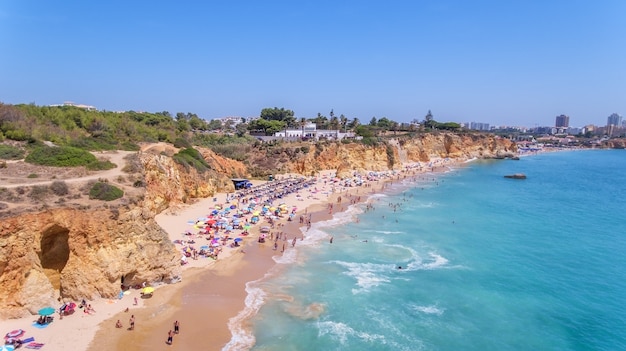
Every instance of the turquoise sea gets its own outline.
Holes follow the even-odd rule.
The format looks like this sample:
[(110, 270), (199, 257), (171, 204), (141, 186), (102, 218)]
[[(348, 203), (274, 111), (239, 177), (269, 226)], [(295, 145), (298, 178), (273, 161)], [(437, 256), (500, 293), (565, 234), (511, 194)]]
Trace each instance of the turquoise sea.
[[(586, 150), (538, 154), (518, 160), (475, 161), (428, 178), (394, 183), (385, 193), (370, 196), (374, 209), (367, 212), (364, 204), (356, 205), (325, 223), (316, 223), (308, 232), (305, 240), (279, 258), (277, 268), (263, 280), (248, 283), (247, 309), (230, 323), (236, 335), (225, 349), (242, 349), (252, 344), (255, 350), (626, 350), (626, 180), (626, 150)], [(504, 179), (503, 174), (526, 173), (527, 180)], [(245, 329), (239, 322), (248, 319)]]

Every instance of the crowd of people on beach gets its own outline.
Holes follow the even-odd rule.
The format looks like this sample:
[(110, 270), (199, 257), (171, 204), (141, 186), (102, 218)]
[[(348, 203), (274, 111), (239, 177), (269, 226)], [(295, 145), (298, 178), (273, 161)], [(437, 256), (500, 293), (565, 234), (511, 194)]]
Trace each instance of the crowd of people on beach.
[(256, 201), (256, 202), (272, 204), (275, 200), (280, 199), (290, 194), (312, 185), (316, 182), (315, 178), (299, 177), (289, 177), (279, 180), (269, 181), (263, 184), (250, 187), (251, 188), (237, 190), (232, 196), (228, 194), (226, 201), (228, 201), (236, 199), (238, 203), (247, 204), (252, 200)]

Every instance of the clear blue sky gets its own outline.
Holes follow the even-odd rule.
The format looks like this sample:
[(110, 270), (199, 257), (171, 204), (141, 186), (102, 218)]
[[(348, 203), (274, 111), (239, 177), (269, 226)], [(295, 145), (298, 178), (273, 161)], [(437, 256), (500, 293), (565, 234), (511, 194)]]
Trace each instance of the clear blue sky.
[(626, 116), (626, 1), (620, 0), (523, 0), (343, 1), (339, 0), (291, 1), (58, 1), (0, 0), (0, 101), (13, 104), (33, 102), (42, 105), (72, 101), (110, 110), (193, 112), (206, 119), (228, 116), (258, 116), (263, 107), (283, 107), (294, 110), (297, 117), (313, 117), (319, 112), (327, 116), (332, 108), (338, 114), (368, 122), (373, 116), (403, 122), (424, 118), (429, 108), (437, 121), (484, 122), (494, 125), (553, 125), (556, 114), (568, 114), (572, 125), (603, 124), (613, 111)]

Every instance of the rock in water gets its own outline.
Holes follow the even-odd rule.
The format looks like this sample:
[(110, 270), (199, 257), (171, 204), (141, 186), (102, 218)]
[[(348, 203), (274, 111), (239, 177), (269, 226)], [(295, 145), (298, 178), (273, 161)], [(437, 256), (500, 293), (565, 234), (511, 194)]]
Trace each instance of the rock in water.
[(517, 174), (507, 175), (503, 176), (506, 178), (515, 179), (525, 179), (528, 177), (525, 174), (521, 173), (515, 173)]

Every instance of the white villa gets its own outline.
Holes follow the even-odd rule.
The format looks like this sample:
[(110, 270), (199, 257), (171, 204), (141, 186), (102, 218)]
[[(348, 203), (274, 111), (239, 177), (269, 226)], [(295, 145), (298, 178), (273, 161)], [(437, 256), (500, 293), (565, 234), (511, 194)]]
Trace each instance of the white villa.
[(355, 134), (352, 132), (342, 132), (339, 130), (317, 130), (316, 124), (312, 123), (307, 123), (309, 124), (304, 125), (304, 128), (294, 129), (286, 129), (282, 131), (275, 133), (273, 137), (292, 138), (310, 138), (318, 140), (321, 138), (324, 138), (340, 140), (344, 138), (354, 138)]

